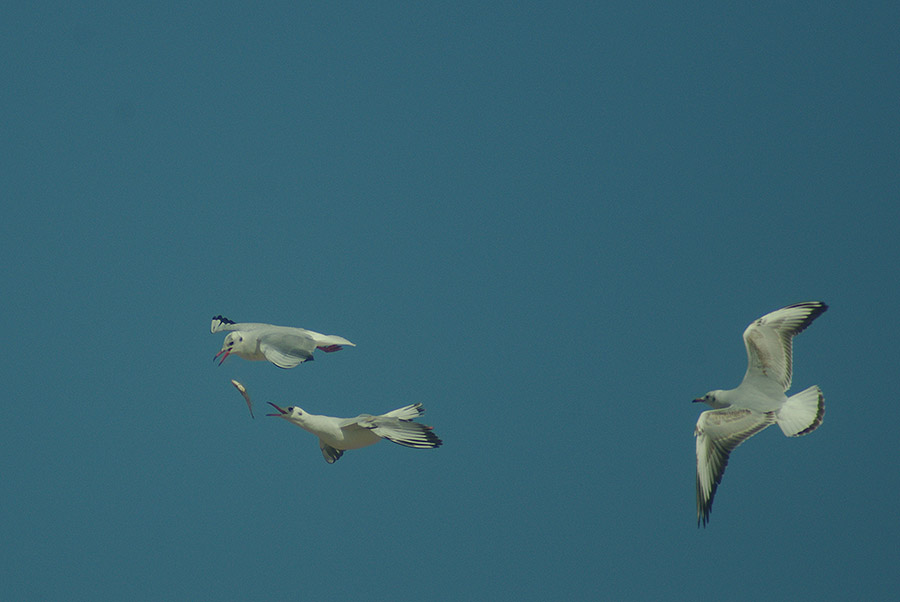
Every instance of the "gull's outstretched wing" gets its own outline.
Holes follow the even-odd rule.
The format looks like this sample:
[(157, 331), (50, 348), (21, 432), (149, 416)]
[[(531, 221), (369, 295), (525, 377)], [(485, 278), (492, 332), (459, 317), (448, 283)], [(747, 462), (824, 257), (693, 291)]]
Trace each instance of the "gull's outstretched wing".
[(776, 419), (774, 412), (761, 413), (746, 409), (726, 408), (702, 412), (695, 428), (697, 462), (696, 483), (698, 525), (708, 523), (714, 497), (727, 465), (730, 453), (745, 440), (774, 423)]
[(259, 334), (259, 349), (270, 362), (281, 368), (292, 368), (303, 362), (314, 359), (313, 354), (316, 347), (315, 341), (307, 335), (291, 332), (299, 329), (286, 329), (275, 327)]
[(769, 379), (782, 387), (782, 391), (786, 391), (790, 388), (792, 377), (792, 338), (801, 332), (828, 308), (826, 304), (815, 301), (796, 304), (771, 312), (751, 323), (744, 331), (743, 335), (748, 357), (748, 368), (744, 378), (744, 382), (761, 379)]
[(380, 416), (361, 415), (356, 420), (356, 424), (360, 427), (368, 429), (378, 436), (401, 445), (417, 448), (435, 448), (441, 446), (443, 441), (434, 434), (432, 427), (408, 419), (400, 418), (392, 414), (403, 411), (403, 415), (409, 415), (414, 411), (416, 416), (421, 413), (419, 409), (422, 404), (415, 404)]

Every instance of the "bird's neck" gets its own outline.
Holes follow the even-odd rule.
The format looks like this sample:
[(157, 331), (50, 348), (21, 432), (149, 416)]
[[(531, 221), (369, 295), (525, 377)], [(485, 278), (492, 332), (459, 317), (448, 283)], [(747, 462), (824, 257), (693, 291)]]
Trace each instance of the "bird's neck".
[(735, 388), (730, 390), (719, 390), (715, 391), (715, 401), (709, 403), (710, 406), (715, 409), (719, 409), (726, 408), (732, 405)]

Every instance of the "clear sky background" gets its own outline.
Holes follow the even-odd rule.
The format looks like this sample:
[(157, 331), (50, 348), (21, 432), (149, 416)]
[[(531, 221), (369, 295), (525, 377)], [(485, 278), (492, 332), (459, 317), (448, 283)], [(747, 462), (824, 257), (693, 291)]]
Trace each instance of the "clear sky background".
[[(885, 599), (900, 588), (898, 325), (900, 238), (900, 3), (871, 3), (435, 3), (46, 3), (9, 5), (0, 21), (3, 339), (0, 487), (0, 597), (4, 600), (281, 600), (848, 599)], [(824, 300), (831, 308), (795, 341), (794, 392), (818, 383), (826, 393), (826, 422), (808, 438), (788, 439), (771, 427), (734, 452), (706, 530), (696, 525), (693, 427), (702, 408), (690, 402), (710, 389), (736, 387), (747, 365), (740, 334), (751, 319), (803, 300)], [(383, 442), (326, 465), (311, 434), (262, 413), (265, 400), (334, 416), (380, 413), (419, 401), (445, 446), (415, 451)], [(220, 313), (234, 320), (293, 325), (346, 337), (359, 345), (286, 371), (233, 358), (218, 368), (211, 360), (225, 337), (208, 333), (210, 318)], [(252, 421), (229, 379), (242, 380), (257, 403)]]

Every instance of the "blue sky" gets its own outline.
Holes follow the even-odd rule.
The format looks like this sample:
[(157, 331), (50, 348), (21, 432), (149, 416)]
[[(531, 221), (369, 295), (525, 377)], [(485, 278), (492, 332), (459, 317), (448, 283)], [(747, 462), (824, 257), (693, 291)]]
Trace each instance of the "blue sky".
[[(900, 587), (896, 404), (900, 141), (900, 8), (894, 3), (759, 3), (739, 7), (712, 3), (330, 3), (326, 5), (207, 3), (44, 3), (8, 8), (0, 26), (2, 90), (2, 290), (6, 351), (0, 368), (7, 410), (0, 424), (0, 599), (491, 599), (496, 600), (615, 599), (884, 599)], [(693, 428), (700, 410), (690, 399), (738, 383), (747, 364), (740, 334), (751, 319), (802, 300), (824, 300), (831, 308), (795, 341), (794, 391), (818, 383), (826, 395), (825, 425), (808, 437), (789, 439), (770, 428), (734, 452), (706, 529), (695, 526)], [(445, 446), (425, 451), (381, 443), (326, 465), (312, 436), (273, 417), (251, 420), (231, 378), (244, 382), (260, 409), (266, 400), (335, 416), (383, 412), (419, 401)], [(224, 336), (208, 334), (210, 317), (220, 313), (232, 319), (293, 325), (347, 337), (359, 345), (288, 371), (235, 359), (212, 363)]]

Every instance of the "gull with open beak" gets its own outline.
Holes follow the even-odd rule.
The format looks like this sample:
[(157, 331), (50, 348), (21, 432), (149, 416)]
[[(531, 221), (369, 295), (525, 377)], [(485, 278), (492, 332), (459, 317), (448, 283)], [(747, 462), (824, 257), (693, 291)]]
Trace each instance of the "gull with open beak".
[(334, 335), (326, 335), (300, 328), (280, 326), (262, 323), (236, 323), (220, 315), (212, 319), (211, 332), (229, 331), (219, 352), (214, 356), (214, 360), (221, 356), (220, 366), (231, 353), (249, 361), (268, 361), (281, 368), (292, 368), (303, 362), (313, 360), (313, 353), (317, 349), (330, 353), (355, 344), (342, 337)]
[(400, 445), (416, 448), (435, 448), (442, 445), (442, 441), (432, 432), (432, 427), (412, 421), (425, 411), (421, 403), (412, 404), (381, 415), (362, 414), (354, 418), (340, 418), (310, 414), (295, 406), (282, 408), (271, 402), (267, 402), (279, 412), (266, 415), (280, 417), (300, 427), (318, 437), (321, 451), (325, 460), (330, 464), (338, 460), (346, 450), (357, 449), (374, 444), (383, 438)]

